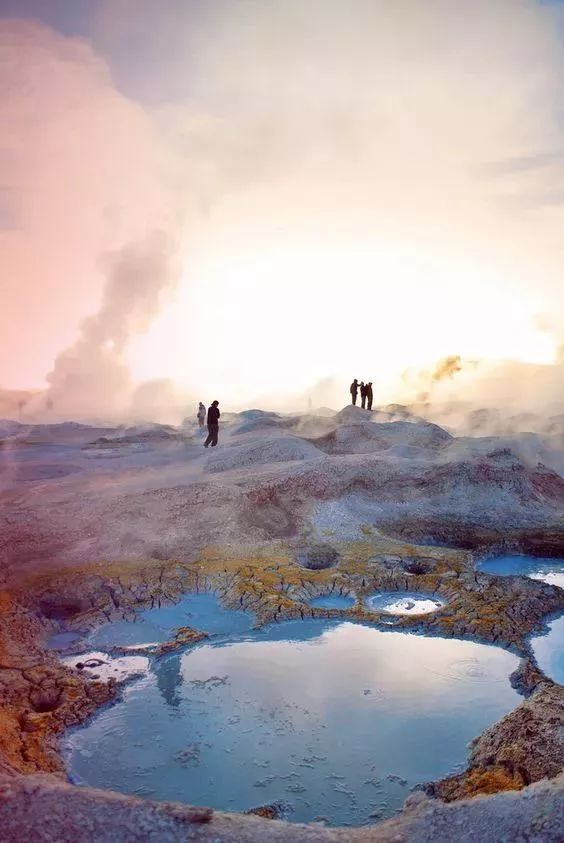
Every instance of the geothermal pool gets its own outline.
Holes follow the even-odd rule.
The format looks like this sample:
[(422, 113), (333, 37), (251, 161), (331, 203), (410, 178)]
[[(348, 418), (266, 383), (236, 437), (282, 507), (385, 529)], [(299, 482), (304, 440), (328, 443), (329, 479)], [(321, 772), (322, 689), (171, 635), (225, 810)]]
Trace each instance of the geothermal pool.
[[(283, 803), (290, 820), (307, 822), (322, 819), (332, 824), (373, 822), (399, 809), (412, 785), (444, 776), (466, 762), (468, 741), (517, 705), (520, 699), (507, 680), (518, 663), (517, 657), (502, 649), (471, 642), (384, 631), (351, 622), (312, 620), (274, 624), (259, 630), (221, 632), (193, 648), (149, 660), (146, 674), (124, 688), (122, 701), (101, 710), (86, 726), (67, 733), (63, 747), (71, 777), (78, 782), (163, 800), (175, 800), (237, 812), (273, 802)], [(113, 624), (96, 633), (98, 651), (105, 633), (110, 644), (127, 626)], [(160, 630), (159, 612), (168, 613), (167, 627), (181, 604), (154, 612), (150, 622)], [(228, 612), (220, 626), (250, 621), (243, 613)], [(187, 598), (173, 626), (185, 623), (184, 613), (192, 609)], [(135, 628), (150, 624), (146, 617)], [(213, 598), (204, 607), (209, 612)]]
[(478, 564), (478, 569), (487, 573), (501, 576), (522, 575), (564, 588), (564, 559), (549, 558), (515, 555), (507, 555), (486, 559)]
[(187, 593), (177, 603), (147, 610), (139, 613), (138, 620), (131, 622), (124, 621), (106, 624), (95, 631), (88, 637), (89, 643), (96, 647), (129, 646), (143, 646), (162, 643), (172, 637), (175, 629), (182, 626), (189, 626), (195, 629), (213, 634), (232, 634), (241, 633), (251, 629), (255, 621), (253, 616), (246, 612), (227, 609), (222, 606), (215, 595), (204, 593)]
[(531, 639), (531, 643), (535, 657), (539, 666), (544, 673), (558, 683), (564, 685), (564, 615), (563, 615), (548, 622), (548, 631), (545, 635), (536, 636)]

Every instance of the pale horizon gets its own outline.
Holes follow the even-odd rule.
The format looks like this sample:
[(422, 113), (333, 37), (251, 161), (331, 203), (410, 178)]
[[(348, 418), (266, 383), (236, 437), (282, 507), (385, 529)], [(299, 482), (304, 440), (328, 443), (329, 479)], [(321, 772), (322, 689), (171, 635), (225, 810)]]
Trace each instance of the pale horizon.
[(3, 307), (0, 317), (0, 388), (47, 389), (63, 415), (127, 414), (139, 389), (153, 401), (220, 398), (223, 405), (280, 407), (345, 402), (352, 377), (374, 380), (376, 403), (413, 400), (443, 357), (461, 356), (464, 370), (432, 391), (437, 401), (460, 398), (556, 411), (564, 394), (564, 256), (560, 242), (564, 219), (564, 126), (560, 105), (564, 66), (564, 4), (531, 0), (408, 2), (209, 2), (152, 3), (117, 0), (83, 3), (1, 0), (0, 11), (2, 75), (9, 94), (0, 105), (5, 132), (0, 157), (0, 247)]

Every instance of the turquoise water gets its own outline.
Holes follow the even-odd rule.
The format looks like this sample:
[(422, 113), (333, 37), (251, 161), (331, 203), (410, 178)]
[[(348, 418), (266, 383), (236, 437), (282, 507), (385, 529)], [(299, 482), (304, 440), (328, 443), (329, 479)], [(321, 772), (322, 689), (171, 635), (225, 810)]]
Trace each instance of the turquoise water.
[(366, 605), (368, 609), (395, 615), (415, 615), (426, 614), (438, 611), (446, 602), (435, 595), (415, 592), (395, 592), (378, 592), (366, 599)]
[(449, 774), (466, 761), (468, 741), (517, 705), (520, 699), (507, 680), (518, 664), (517, 657), (502, 649), (472, 642), (383, 631), (359, 624), (312, 620), (270, 625), (264, 629), (226, 636), (150, 661), (149, 673), (125, 688), (121, 702), (101, 710), (86, 726), (67, 734), (63, 745), (69, 770), (75, 781), (154, 798), (238, 811), (281, 800), (289, 806), (289, 819), (308, 822), (321, 818), (333, 824), (374, 822), (400, 808), (411, 786)]
[(548, 623), (549, 631), (547, 634), (535, 637), (531, 639), (531, 643), (535, 657), (539, 666), (545, 674), (561, 685), (564, 685), (564, 614)]
[(545, 558), (517, 555), (507, 555), (486, 559), (479, 563), (477, 567), (487, 573), (501, 576), (516, 575), (522, 575), (564, 588), (564, 559)]
[(183, 626), (189, 626), (198, 630), (214, 634), (237, 634), (251, 629), (254, 623), (253, 615), (247, 613), (224, 608), (214, 594), (200, 593), (187, 593), (177, 603), (140, 612), (136, 621), (132, 622), (120, 621), (107, 624), (94, 631), (87, 640), (93, 647), (138, 646), (162, 643), (172, 637), (176, 628)]
[(338, 594), (325, 594), (311, 599), (308, 604), (315, 608), (338, 609), (347, 609), (353, 607), (355, 603), (355, 598), (350, 596), (345, 596)]

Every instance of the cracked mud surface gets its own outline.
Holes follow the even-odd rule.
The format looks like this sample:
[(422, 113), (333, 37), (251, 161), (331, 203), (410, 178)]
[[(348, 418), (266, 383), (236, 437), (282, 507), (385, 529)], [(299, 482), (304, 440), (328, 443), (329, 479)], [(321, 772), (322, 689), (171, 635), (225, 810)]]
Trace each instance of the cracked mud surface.
[[(342, 424), (324, 420), (325, 433), (307, 419), (299, 424), (275, 419), (245, 420), (207, 468), (198, 451), (190, 465), (192, 445), (175, 435), (143, 437), (143, 456), (129, 454), (132, 433), (117, 439), (110, 431), (92, 445), (92, 431), (72, 433), (83, 461), (117, 447), (111, 465), (120, 464), (119, 483), (99, 467), (109, 462), (95, 457), (95, 470), (50, 472), (39, 467), (17, 468), (2, 491), (3, 517), (0, 610), (0, 776), (8, 776), (24, 803), (27, 795), (21, 774), (56, 773), (62, 783), (38, 779), (38, 792), (48, 801), (57, 788), (68, 788), (56, 746), (64, 729), (82, 722), (120, 692), (116, 682), (93, 681), (81, 672), (65, 667), (44, 645), (50, 635), (63, 631), (86, 633), (108, 621), (134, 619), (136, 610), (171, 602), (187, 591), (214, 591), (226, 606), (251, 611), (259, 624), (299, 618), (336, 617), (444, 637), (468, 638), (509, 648), (523, 658), (511, 682), (526, 698), (516, 709), (474, 741), (466, 771), (425, 787), (433, 805), (500, 791), (516, 791), (561, 773), (564, 754), (564, 691), (535, 667), (528, 636), (544, 629), (547, 617), (564, 611), (564, 589), (522, 577), (496, 577), (477, 571), (469, 547), (479, 555), (489, 548), (515, 548), (545, 556), (564, 555), (564, 531), (561, 526), (564, 480), (548, 469), (530, 466), (508, 453), (470, 454), (435, 425), (410, 426), (409, 446), (426, 449), (425, 459), (398, 460), (386, 452), (407, 434), (385, 423), (355, 430), (345, 410)], [(434, 594), (446, 604), (429, 616), (395, 616), (366, 610), (363, 599), (377, 590)], [(355, 604), (342, 610), (310, 607), (311, 598), (328, 594), (354, 597)], [(161, 646), (162, 652), (196, 643), (207, 631), (184, 628)], [(91, 797), (102, 805), (114, 801), (132, 814), (155, 810), (146, 804), (109, 794)], [(262, 839), (258, 823), (273, 821), (253, 817), (235, 820), (241, 836), (221, 839)], [(313, 829), (301, 838), (297, 826), (294, 839), (340, 839), (337, 830)], [(253, 441), (267, 429), (285, 440), (282, 448)], [(446, 540), (462, 549), (408, 543), (428, 539)], [(37, 432), (29, 445), (10, 442), (10, 453), (36, 448)], [(385, 839), (385, 823), (374, 827), (375, 839)], [(67, 456), (80, 469), (76, 451)], [(225, 814), (216, 822), (233, 823)]]
[[(433, 615), (397, 616), (391, 620), (393, 628), (451, 637), (466, 637), (511, 648), (530, 666), (527, 637), (541, 627), (546, 614), (564, 609), (564, 592), (559, 588), (523, 578), (498, 578), (476, 572), (470, 555), (460, 551), (406, 545), (376, 536), (369, 540), (339, 546), (340, 563), (334, 568), (312, 571), (296, 565), (292, 548), (245, 549), (241, 559), (211, 548), (196, 562), (98, 565), (61, 573), (29, 575), (5, 594), (3, 639), (12, 642), (13, 653), (2, 680), (3, 696), (12, 719), (11, 763), (21, 771), (63, 769), (54, 751), (56, 736), (64, 727), (81, 721), (116, 692), (63, 669), (54, 656), (41, 650), (41, 644), (51, 632), (63, 629), (83, 634), (110, 620), (132, 619), (136, 608), (150, 607), (173, 601), (186, 591), (214, 591), (227, 606), (253, 612), (259, 624), (298, 618), (349, 618), (390, 629), (390, 615), (367, 610), (359, 599), (376, 591), (410, 590), (436, 594), (447, 602)], [(516, 688), (533, 695), (503, 721), (502, 738), (486, 753), (471, 752), (470, 763), (473, 772), (432, 791), (446, 800), (468, 794), (520, 787), (560, 771), (564, 748), (557, 738), (562, 715), (562, 690), (531, 666), (525, 676), (515, 677)], [(308, 601), (317, 594), (353, 595), (358, 600), (351, 608), (338, 609), (311, 608)], [(157, 651), (165, 652), (200, 641), (206, 632), (183, 628)], [(424, 560), (425, 574), (406, 574), (406, 568), (417, 568), (417, 561)], [(20, 671), (23, 655), (19, 639), (23, 637), (29, 668)], [(524, 712), (534, 713), (529, 728), (522, 730)]]

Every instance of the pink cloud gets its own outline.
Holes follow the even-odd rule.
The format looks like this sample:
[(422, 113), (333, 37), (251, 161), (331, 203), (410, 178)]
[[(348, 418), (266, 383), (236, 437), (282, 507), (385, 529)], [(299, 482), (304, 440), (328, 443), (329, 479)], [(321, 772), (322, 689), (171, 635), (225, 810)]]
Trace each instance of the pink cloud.
[(74, 341), (81, 320), (99, 307), (104, 278), (101, 256), (131, 241), (143, 239), (167, 214), (167, 197), (162, 185), (163, 153), (150, 116), (137, 104), (117, 92), (106, 64), (85, 40), (65, 37), (38, 23), (0, 19), (0, 77), (3, 81), (0, 102), (0, 183), (2, 202), (0, 221), (0, 253), (2, 301), (0, 312), (0, 385), (38, 384), (42, 375), (48, 371), (58, 351)]

